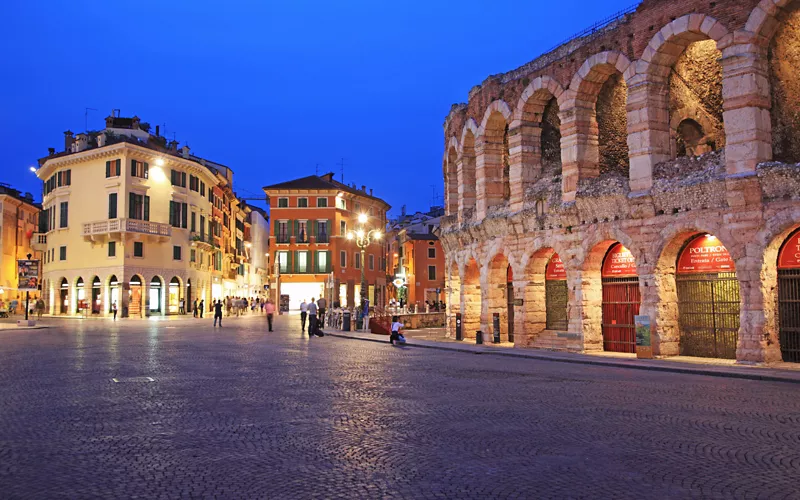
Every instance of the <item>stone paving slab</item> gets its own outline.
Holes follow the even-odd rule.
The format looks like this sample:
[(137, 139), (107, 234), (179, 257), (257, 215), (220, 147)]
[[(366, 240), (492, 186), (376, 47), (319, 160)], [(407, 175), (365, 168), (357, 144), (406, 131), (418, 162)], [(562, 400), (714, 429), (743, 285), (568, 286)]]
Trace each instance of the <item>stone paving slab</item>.
[[(800, 371), (793, 368), (774, 368), (769, 366), (720, 364), (712, 360), (704, 365), (698, 357), (691, 360), (667, 358), (648, 360), (641, 360), (631, 356), (626, 357), (541, 350), (532, 350), (515, 348), (509, 344), (487, 344), (479, 345), (451, 340), (445, 341), (433, 341), (420, 338), (408, 337), (405, 346), (433, 349), (439, 349), (474, 354), (484, 354), (558, 362), (584, 364), (610, 367), (723, 377), (768, 381), (785, 382), (800, 384)], [(342, 338), (388, 343), (388, 336), (363, 332), (331, 331), (330, 335)]]

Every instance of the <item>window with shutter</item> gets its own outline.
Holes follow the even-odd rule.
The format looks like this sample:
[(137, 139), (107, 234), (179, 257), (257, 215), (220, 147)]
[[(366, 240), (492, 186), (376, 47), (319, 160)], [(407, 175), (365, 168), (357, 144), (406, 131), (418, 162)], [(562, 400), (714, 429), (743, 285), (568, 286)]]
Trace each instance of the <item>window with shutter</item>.
[(181, 219), (182, 228), (186, 229), (188, 225), (187, 223), (188, 221), (188, 207), (187, 203), (182, 203), (181, 206), (181, 211), (182, 221)]
[(120, 176), (121, 174), (121, 159), (117, 159), (116, 161), (115, 159), (115, 174), (116, 176)]
[(150, 197), (145, 195), (144, 198), (143, 219), (143, 220), (147, 221), (151, 220), (149, 219), (150, 213)]
[(117, 197), (118, 197), (117, 193), (110, 193), (108, 196), (108, 219), (117, 219)]
[(106, 178), (109, 178), (111, 175), (111, 161), (107, 161), (106, 164), (106, 169), (105, 174)]

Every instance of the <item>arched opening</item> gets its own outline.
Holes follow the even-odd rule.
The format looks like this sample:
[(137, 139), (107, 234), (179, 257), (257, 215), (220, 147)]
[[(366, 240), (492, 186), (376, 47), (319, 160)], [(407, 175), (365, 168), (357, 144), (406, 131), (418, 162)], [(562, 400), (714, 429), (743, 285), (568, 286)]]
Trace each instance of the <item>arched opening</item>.
[(59, 309), (60, 314), (69, 314), (69, 284), (66, 278), (62, 278), (59, 289), (59, 302), (60, 306)]
[[(461, 306), (460, 302), (461, 296), (461, 285), (458, 264), (454, 261), (449, 268), (448, 279), (448, 287), (447, 304), (449, 309), (448, 322), (450, 338), (457, 338), (456, 331), (457, 323), (457, 317), (461, 312)], [(464, 333), (462, 320), (462, 339)]]
[(458, 158), (456, 149), (454, 146), (449, 146), (446, 163), (447, 202), (447, 209), (448, 215), (458, 214), (459, 183), (457, 162)]
[[(485, 292), (486, 301), (487, 303), (485, 323), (490, 330), (483, 333), (490, 336), (497, 330), (499, 330), (501, 342), (506, 341), (513, 342), (513, 331), (509, 332), (509, 325), (508, 308), (509, 304), (508, 291), (509, 264), (507, 259), (502, 253), (495, 256), (489, 264), (487, 280), (488, 288)], [(511, 333), (511, 338), (509, 338), (509, 333)]]
[(130, 293), (129, 302), (129, 316), (134, 317), (142, 317), (142, 311), (143, 281), (139, 275), (134, 275), (131, 279), (129, 284), (130, 288), (129, 293)]
[(629, 173), (629, 160), (627, 138), (627, 86), (622, 74), (615, 70), (607, 78), (600, 88), (597, 98), (596, 107), (596, 118), (598, 130), (598, 141), (599, 173), (615, 172), (628, 177)]
[(497, 110), (490, 114), (485, 122), (482, 140), (483, 144), (482, 156), (479, 160), (477, 176), (477, 188), (479, 205), (482, 197), (486, 210), (509, 201), (510, 193), (510, 186), (507, 173), (508, 157), (508, 124), (503, 114)]
[(474, 258), (470, 258), (465, 268), (464, 278), (462, 284), (463, 305), (462, 308), (462, 325), (464, 334), (464, 338), (475, 338), (475, 334), (481, 327), (481, 301), (480, 278), (480, 271), (477, 263)]
[(780, 249), (778, 256), (778, 310), (779, 342), (783, 361), (796, 363), (800, 363), (800, 228), (798, 228), (785, 240)]
[(735, 265), (726, 248), (718, 238), (709, 234), (700, 234), (688, 240), (680, 252), (676, 266), (676, 285), (678, 304), (678, 321), (680, 332), (680, 355), (691, 356), (735, 359), (738, 338), (740, 314), (740, 292), (735, 270)]
[(193, 292), (191, 279), (187, 279), (186, 294), (186, 311), (191, 313), (194, 309), (193, 298)]
[(120, 291), (119, 293), (120, 286), (116, 275), (111, 275), (109, 279), (109, 298), (108, 305), (106, 309), (110, 314), (113, 310), (113, 306), (116, 305), (118, 310), (120, 309)]
[(546, 322), (546, 330), (568, 331), (568, 307), (569, 297), (566, 271), (563, 263), (557, 253), (553, 253), (547, 262), (545, 270), (545, 300)]
[(163, 314), (162, 303), (162, 298), (164, 293), (162, 279), (157, 276), (153, 276), (149, 285), (149, 292), (148, 296), (149, 302), (149, 315), (158, 314)]
[(769, 81), (771, 92), (771, 112), (773, 160), (791, 163), (800, 161), (800, 51), (796, 50), (800, 42), (800, 3), (792, 2), (789, 6), (783, 9), (778, 17), (779, 26), (769, 45), (768, 54)]
[(525, 283), (523, 301), (523, 307), (524, 315), (522, 332), (516, 332), (517, 336), (524, 334), (526, 340), (519, 343), (527, 346), (540, 347), (538, 343), (538, 337), (546, 327), (545, 286), (545, 270), (550, 257), (554, 252), (552, 248), (542, 248), (533, 253), (530, 257), (525, 269)]
[(92, 287), (91, 302), (92, 314), (99, 314), (102, 308), (102, 282), (98, 276), (94, 276), (92, 280)]
[(603, 260), (601, 275), (602, 289), (602, 327), (603, 347), (605, 351), (632, 353), (636, 352), (634, 316), (639, 314), (640, 298), (639, 281), (634, 257), (626, 247), (617, 241), (609, 248)]
[(168, 297), (168, 314), (177, 314), (180, 312), (181, 290), (181, 285), (179, 277), (172, 277), (169, 284)]
[(723, 122), (723, 113), (721, 52), (717, 49), (715, 41), (710, 39), (697, 40), (697, 34), (695, 40), (688, 44), (670, 67), (668, 80), (670, 123), (678, 121), (678, 125), (671, 130), (672, 143), (671, 148), (672, 157), (697, 156), (724, 147), (725, 141)]
[(542, 166), (542, 173), (545, 178), (562, 174), (561, 141), (561, 121), (559, 115), (560, 110), (556, 97), (551, 97), (546, 103), (542, 109), (541, 115), (541, 144)]
[(76, 297), (75, 312), (80, 314), (87, 310), (88, 306), (86, 298), (86, 291), (84, 285), (84, 281), (82, 277), (79, 277), (76, 282)]
[(460, 215), (462, 220), (469, 220), (474, 212), (476, 201), (476, 163), (475, 136), (472, 130), (468, 128), (464, 132), (461, 143), (462, 147), (459, 169), (459, 183)]

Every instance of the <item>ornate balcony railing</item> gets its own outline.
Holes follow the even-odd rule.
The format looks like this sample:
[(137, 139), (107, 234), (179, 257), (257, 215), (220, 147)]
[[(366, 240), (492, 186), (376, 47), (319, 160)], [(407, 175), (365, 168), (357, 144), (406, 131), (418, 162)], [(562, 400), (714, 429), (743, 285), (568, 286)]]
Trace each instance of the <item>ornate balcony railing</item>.
[(91, 236), (108, 234), (113, 233), (129, 232), (169, 237), (171, 234), (171, 227), (169, 224), (133, 219), (109, 219), (84, 223), (82, 227), (82, 236)]
[(31, 238), (30, 242), (31, 248), (35, 251), (45, 251), (47, 248), (47, 235), (44, 233), (34, 233)]

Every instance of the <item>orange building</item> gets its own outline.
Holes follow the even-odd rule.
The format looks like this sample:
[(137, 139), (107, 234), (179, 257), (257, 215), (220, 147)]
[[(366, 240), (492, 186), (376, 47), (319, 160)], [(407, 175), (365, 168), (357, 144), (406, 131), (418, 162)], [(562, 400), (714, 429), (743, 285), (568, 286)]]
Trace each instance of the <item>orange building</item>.
[(270, 229), (269, 246), (274, 267), (272, 283), (277, 283), (278, 295), (283, 296), (281, 305), (285, 307), (287, 298), (289, 309), (298, 309), (301, 301), (326, 296), (331, 307), (338, 300), (343, 307), (354, 307), (361, 292), (361, 265), (365, 266), (366, 281), (369, 285), (368, 297), (372, 305), (383, 305), (386, 295), (386, 258), (382, 238), (370, 244), (366, 251), (365, 262), (361, 262), (360, 250), (356, 243), (347, 239), (347, 232), (354, 230), (359, 226), (357, 219), (361, 213), (367, 216), (366, 229), (379, 229), (382, 236), (386, 225), (386, 213), (390, 206), (367, 191), (364, 185), (360, 189), (333, 180), (333, 173), (320, 176), (314, 175), (264, 187), (270, 208)]
[(445, 284), (444, 273), (444, 254), (439, 239), (435, 234), (441, 215), (441, 209), (435, 206), (430, 212), (404, 216), (392, 223), (386, 245), (390, 263), (389, 269), (395, 274), (388, 279), (402, 283), (401, 287), (391, 286), (388, 297), (416, 307), (420, 311), (424, 311), (426, 302), (436, 302), (444, 300), (444, 288)]

